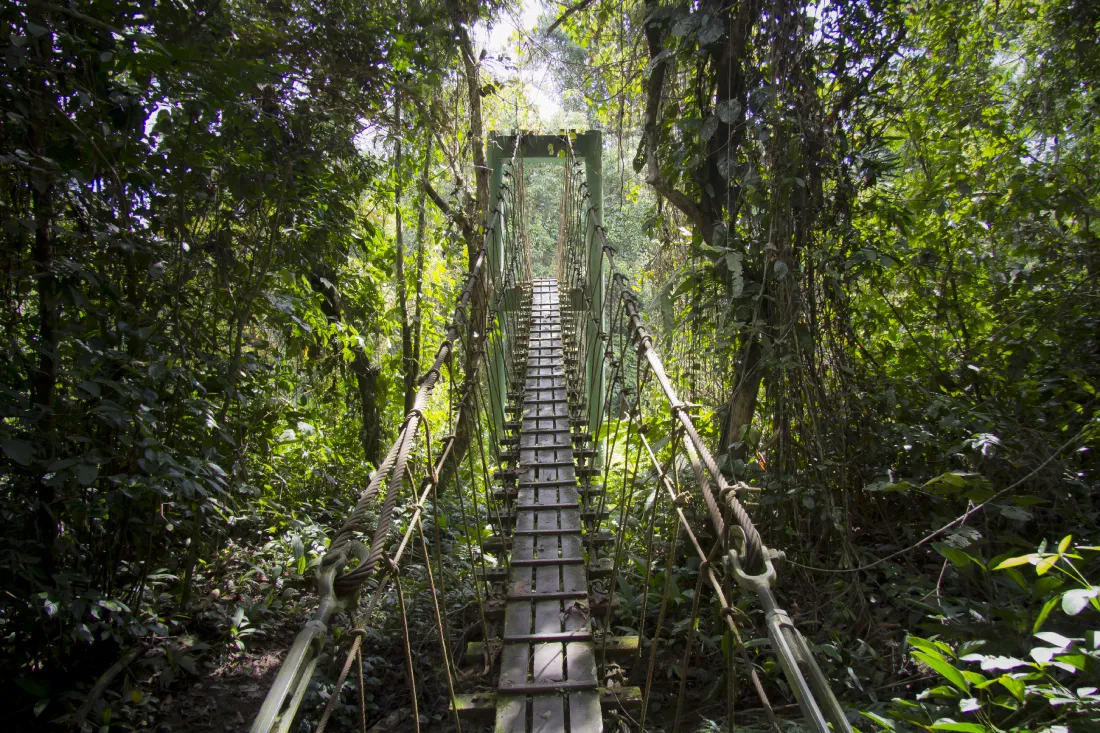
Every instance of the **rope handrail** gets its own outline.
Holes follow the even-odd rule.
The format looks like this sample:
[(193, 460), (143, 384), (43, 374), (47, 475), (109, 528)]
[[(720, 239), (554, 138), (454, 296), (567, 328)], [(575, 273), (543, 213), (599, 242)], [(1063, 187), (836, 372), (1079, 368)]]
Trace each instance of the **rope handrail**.
[[(318, 607), (297, 635), (251, 727), (251, 733), (285, 733), (290, 729), (323, 649), (330, 620), (356, 598), (358, 589), (373, 577), (378, 580), (378, 588), (367, 612), (356, 625), (361, 628), (376, 604), (388, 576), (397, 580), (400, 594), (399, 565), (414, 531), (422, 530), (421, 517), (429, 497), (436, 492), (440, 475), (455, 455), (455, 437), (476, 414), (480, 441), (481, 417), (479, 407), (489, 407), (476, 398), (481, 386), (481, 362), (488, 357), (487, 343), (506, 351), (510, 348), (500, 326), (489, 326), (491, 334), (463, 333), (464, 317), (475, 296), (488, 298), (487, 324), (496, 322), (507, 308), (505, 291), (478, 293), (478, 285), (484, 283), (492, 289), (492, 278), (484, 278), (491, 242), (504, 228), (507, 187), (500, 188), (480, 249), (474, 255), (434, 360), (421, 379), (412, 407), (408, 410), (395, 439), (365, 489), (360, 493), (351, 512), (337, 529), (317, 572)], [(456, 348), (464, 335), (467, 373), (450, 436), (444, 439), (444, 446), (436, 461), (431, 462), (430, 429), (424, 417), (445, 365), (452, 365)], [(430, 471), (413, 503), (407, 527), (391, 557), (384, 557), (402, 484), (413, 479), (409, 464), (418, 436), (422, 434)], [(364, 523), (385, 483), (386, 489), (368, 551), (355, 537), (368, 530)], [(440, 611), (433, 578), (431, 585), (449, 681), (450, 663), (444, 630), (445, 615)], [(356, 634), (340, 677), (341, 686), (348, 673), (353, 656), (361, 654), (362, 634)], [(415, 683), (410, 666), (408, 671), (415, 701)], [(360, 561), (353, 569), (344, 570), (351, 559)], [(317, 730), (323, 730), (330, 707)], [(487, 502), (492, 494), (485, 480)], [(487, 374), (491, 393), (493, 374)], [(453, 701), (454, 687), (447, 685)], [(454, 414), (453, 404), (447, 414)]]
[[(718, 537), (710, 554), (705, 553), (678, 504), (680, 497), (646, 436), (641, 414), (643, 404), (640, 380), (633, 398), (609, 439), (609, 454), (613, 454), (621, 422), (628, 422), (623, 488), (625, 498), (631, 434), (636, 434), (658, 476), (661, 493), (667, 493), (679, 521), (673, 524), (673, 555), (678, 531), (683, 530), (700, 561), (700, 584), (704, 572), (722, 608), (725, 622), (739, 649), (774, 730), (780, 730), (758, 675), (749, 661), (733, 617), (739, 612), (727, 602), (728, 593), (711, 562), (713, 553), (720, 552), (727, 568), (726, 584), (733, 580), (756, 595), (764, 609), (769, 637), (800, 708), (815, 730), (825, 733), (831, 728), (847, 733), (851, 728), (841, 707), (789, 616), (779, 607), (771, 588), (776, 578), (772, 558), (783, 556), (767, 550), (755, 525), (737, 496), (738, 490), (753, 489), (741, 482), (729, 483), (697, 430), (689, 411), (692, 406), (679, 398), (642, 318), (640, 303), (617, 266), (616, 257), (584, 181), (575, 187), (579, 193), (570, 242), (559, 241), (558, 264), (560, 278), (568, 278), (571, 292), (578, 294), (583, 315), (575, 314), (582, 332), (576, 338), (580, 361), (603, 364), (589, 369), (590, 375), (610, 366), (611, 379), (605, 392), (610, 396), (617, 386), (620, 402), (629, 389), (622, 381), (626, 361), (633, 356), (638, 366), (645, 362), (676, 426), (670, 444), (674, 474), (676, 445), (682, 446)], [(643, 725), (656, 651), (654, 643), (643, 698)], [(667, 598), (663, 598), (654, 638), (660, 635)], [(595, 302), (603, 284), (605, 264), (608, 276), (603, 300)], [(604, 324), (613, 302), (617, 302), (613, 319)], [(683, 685), (677, 707), (677, 729), (683, 698)], [(645, 627), (644, 603), (638, 629)], [(634, 349), (631, 355), (624, 347), (624, 337)], [(591, 273), (598, 246), (597, 272)], [(603, 403), (611, 420), (611, 401)], [(614, 567), (619, 567), (618, 547)]]

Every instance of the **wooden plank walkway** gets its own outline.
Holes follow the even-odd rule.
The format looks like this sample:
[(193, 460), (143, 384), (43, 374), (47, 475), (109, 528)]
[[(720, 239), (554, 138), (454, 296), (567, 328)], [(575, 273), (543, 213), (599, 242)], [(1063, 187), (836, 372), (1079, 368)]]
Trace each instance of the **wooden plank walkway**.
[(548, 279), (534, 281), (528, 355), (518, 441), (518, 487), (515, 498), (515, 521), (497, 700), (496, 733), (598, 732), (603, 730), (588, 606), (588, 582), (584, 556), (580, 500), (572, 443), (557, 283)]

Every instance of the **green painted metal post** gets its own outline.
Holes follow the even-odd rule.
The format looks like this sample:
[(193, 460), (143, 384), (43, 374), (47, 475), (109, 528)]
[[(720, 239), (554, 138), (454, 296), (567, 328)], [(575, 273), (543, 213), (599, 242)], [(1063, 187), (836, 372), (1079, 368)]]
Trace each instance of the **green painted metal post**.
[(604, 312), (605, 283), (604, 262), (601, 238), (597, 230), (603, 223), (603, 191), (602, 136), (601, 131), (589, 131), (577, 137), (574, 148), (585, 160), (586, 180), (591, 206), (585, 218), (588, 252), (587, 295), (592, 304), (593, 317), (600, 326), (598, 332), (592, 334), (587, 350), (586, 381), (589, 426), (594, 429), (602, 415), (605, 386), (605, 372), (604, 349), (600, 334), (608, 331), (607, 316)]
[[(601, 239), (597, 231), (603, 221), (603, 144), (601, 131), (589, 131), (582, 133), (538, 134), (523, 134), (519, 136), (518, 156), (525, 158), (556, 159), (569, 165), (568, 151), (585, 162), (585, 180), (591, 206), (584, 216), (586, 243), (588, 248), (586, 290), (582, 296), (591, 300), (594, 318), (601, 328), (591, 330), (587, 345), (587, 358), (584, 367), (587, 411), (590, 427), (596, 425), (602, 412), (605, 386), (604, 345), (599, 335), (608, 331), (607, 315), (604, 311), (606, 280)], [(489, 139), (487, 161), (491, 169), (490, 186), (490, 200), (495, 202), (503, 184), (503, 163), (517, 154), (517, 136), (494, 134)], [(504, 244), (497, 219), (490, 224), (495, 227), (488, 259), (495, 293), (503, 286)], [(494, 354), (493, 374), (498, 384), (504, 385), (505, 367), (502, 354)], [(494, 414), (498, 421), (498, 427), (502, 426), (505, 394), (498, 392), (498, 397), (502, 404), (495, 406)]]
[[(487, 150), (487, 162), (490, 168), (490, 206), (488, 226), (493, 229), (488, 255), (488, 259), (492, 297), (501, 292), (504, 286), (503, 274), (504, 262), (504, 244), (502, 228), (503, 218), (503, 211), (498, 211), (496, 204), (501, 187), (503, 160), (511, 155), (505, 151), (506, 139), (498, 135), (490, 135)], [(492, 393), (496, 398), (492, 407), (492, 413), (498, 435), (502, 434), (507, 400), (507, 367), (503, 350), (491, 349), (489, 363), (491, 363), (489, 377), (494, 385)], [(490, 330), (494, 324), (488, 324)]]

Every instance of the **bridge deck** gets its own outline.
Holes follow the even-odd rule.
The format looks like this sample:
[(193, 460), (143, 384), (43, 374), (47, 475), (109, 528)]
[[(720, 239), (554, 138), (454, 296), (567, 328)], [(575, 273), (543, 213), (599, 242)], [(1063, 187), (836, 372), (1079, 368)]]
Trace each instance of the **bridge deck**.
[(602, 732), (594, 649), (588, 610), (588, 583), (582, 535), (581, 510), (572, 445), (557, 284), (554, 280), (535, 280), (533, 287), (530, 339), (519, 438), (519, 472), (515, 511), (516, 517), (510, 571), (497, 702), (497, 733)]

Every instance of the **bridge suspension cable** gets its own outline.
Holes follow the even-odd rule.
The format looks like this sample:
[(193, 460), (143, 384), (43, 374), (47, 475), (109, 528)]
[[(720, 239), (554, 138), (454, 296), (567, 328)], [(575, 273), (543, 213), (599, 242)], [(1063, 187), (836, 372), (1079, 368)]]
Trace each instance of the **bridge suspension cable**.
[[(780, 725), (740, 633), (749, 618), (732, 603), (735, 587), (753, 594), (762, 608), (772, 648), (807, 723), (818, 733), (852, 730), (803, 638), (772, 592), (783, 555), (767, 548), (738, 495), (753, 488), (726, 479), (694, 423), (693, 406), (681, 400), (645, 326), (641, 301), (619, 269), (602, 223), (601, 142), (598, 133), (555, 135), (494, 137), (490, 154), (494, 201), (483, 245), (473, 258), (442, 341), (385, 458), (332, 538), (317, 574), (318, 608), (297, 636), (252, 727), (252, 733), (285, 733), (291, 728), (328, 640), (330, 626), (342, 618), (350, 641), (333, 691), (315, 729), (325, 731), (345, 683), (358, 664), (359, 726), (366, 731), (362, 670), (368, 628), (385, 600), (397, 609), (414, 727), (419, 731), (418, 684), (408, 621), (404, 560), (419, 552), (431, 604), (431, 643), (438, 647), (454, 726), (461, 731), (466, 714), (495, 715), (497, 731), (602, 731), (601, 707), (643, 731), (652, 695), (659, 642), (666, 630), (673, 570), (680, 546), (699, 563), (673, 726), (680, 730), (702, 588), (709, 585), (730, 640), (776, 733)], [(482, 659), (484, 675), (500, 662), (496, 692), (464, 695), (450, 625), (441, 526), (440, 499), (452, 486), (461, 518), (460, 544), (476, 578), (473, 584), (482, 642), (471, 644), (463, 656)], [(533, 278), (523, 161), (526, 157), (559, 158), (563, 170), (554, 280)], [(637, 550), (643, 550), (641, 599), (632, 625), (650, 642), (646, 659), (639, 639), (611, 635), (636, 607), (623, 608), (615, 591), (629, 576)], [(627, 653), (642, 688), (602, 686), (612, 655)], [(684, 511), (699, 496), (714, 534), (709, 550)], [(655, 625), (651, 624), (649, 586), (663, 559), (664, 585)], [(727, 715), (734, 715), (736, 669), (733, 654), (727, 654)]]
[[(408, 679), (414, 710), (417, 696), (401, 577), (401, 562), (418, 537), (425, 564), (453, 710), (453, 655), (449, 648), (439, 535), (437, 498), (442, 491), (441, 476), (458, 485), (460, 463), (466, 458), (469, 484), (457, 488), (470, 565), (486, 570), (484, 546), (474, 552), (471, 536), (481, 545), (481, 525), (502, 510), (490, 486), (490, 459), (499, 451), (497, 406), (509, 389), (509, 372), (492, 368), (495, 364), (509, 362), (520, 327), (516, 288), (503, 285), (514, 282), (525, 255), (513, 245), (516, 205), (515, 186), (503, 185), (495, 200), (483, 245), (473, 258), (433, 363), (421, 378), (415, 399), (385, 457), (333, 538), (317, 572), (318, 607), (294, 640), (252, 726), (252, 733), (285, 733), (290, 730), (327, 641), (329, 626), (340, 613), (353, 614), (351, 643), (334, 694), (336, 698), (356, 659), (361, 667), (366, 626), (390, 583), (394, 584), (401, 613)], [(398, 502), (405, 499), (409, 515), (396, 547), (390, 550)], [(429, 512), (435, 534), (434, 553), (430, 553), (422, 519)], [(504, 261), (491, 271), (490, 247), (503, 241)], [(364, 612), (358, 613), (360, 590), (371, 584), (374, 590)], [(476, 586), (477, 601), (484, 632), (486, 600)], [(323, 732), (333, 708), (331, 699), (316, 728)], [(441, 447), (433, 452), (433, 434), (441, 437)], [(429, 413), (445, 413), (431, 424)], [(470, 440), (460, 449), (464, 433)], [(445, 396), (436, 388), (445, 383)], [(467, 515), (466, 498), (473, 503)], [(484, 505), (477, 503), (480, 489)]]
[[(775, 566), (784, 556), (765, 547), (755, 525), (737, 495), (753, 488), (726, 479), (695, 426), (690, 412), (694, 406), (682, 401), (667, 374), (642, 317), (640, 300), (616, 265), (615, 250), (609, 243), (586, 180), (582, 180), (579, 164), (567, 165), (566, 188), (577, 202), (570, 214), (570, 237), (559, 239), (558, 277), (571, 295), (571, 316), (578, 331), (579, 360), (586, 363), (603, 362), (588, 369), (588, 385), (598, 384), (597, 374), (606, 369), (610, 376), (606, 381), (602, 412), (593, 426), (594, 434), (609, 432), (607, 455), (613, 454), (624, 421), (627, 429), (623, 444), (621, 522), (625, 517), (638, 480), (638, 460), (644, 451), (646, 461), (676, 515), (669, 556), (675, 556), (678, 532), (682, 531), (699, 562), (700, 587), (705, 577), (721, 607), (723, 619), (749, 671), (753, 686), (776, 732), (780, 727), (755, 668), (749, 660), (737, 624), (738, 610), (729, 603), (732, 581), (757, 598), (764, 611), (768, 638), (804, 717), (816, 732), (851, 731), (846, 715), (790, 616), (780, 607), (773, 591), (777, 576)], [(689, 494), (683, 492), (678, 465), (684, 456), (717, 536), (712, 550), (705, 551), (681, 508)], [(662, 630), (668, 593), (666, 586), (651, 649), (642, 702), (642, 727), (651, 690), (657, 640)], [(668, 425), (659, 449), (646, 437), (652, 428)], [(683, 705), (685, 685), (681, 685), (676, 709), (677, 729)], [(621, 542), (616, 544), (614, 563), (616, 574), (621, 564)], [(650, 537), (658, 503), (654, 500), (649, 527)], [(632, 443), (636, 448), (633, 470), (629, 470)], [(645, 602), (637, 626), (645, 627)], [(663, 406), (672, 424), (655, 409)], [(690, 641), (683, 668), (686, 675)], [(605, 466), (605, 487), (611, 464)], [(697, 612), (697, 599), (693, 599), (693, 617)], [(625, 378), (633, 370), (633, 385)], [(727, 713), (734, 713), (731, 697)], [(652, 561), (647, 562), (647, 584)]]

